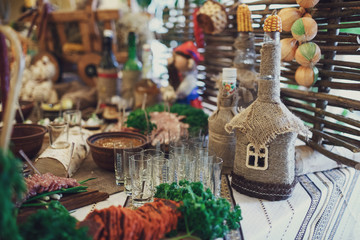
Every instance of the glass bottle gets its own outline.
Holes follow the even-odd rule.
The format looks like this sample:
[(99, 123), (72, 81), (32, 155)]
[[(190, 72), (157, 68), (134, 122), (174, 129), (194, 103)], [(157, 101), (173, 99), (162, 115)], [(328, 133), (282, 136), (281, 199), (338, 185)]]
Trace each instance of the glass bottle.
[(98, 77), (97, 81), (97, 85), (98, 101), (100, 104), (109, 102), (112, 96), (117, 95), (118, 83), (118, 75), (119, 65), (112, 51), (113, 33), (111, 30), (104, 30), (104, 33), (102, 43), (102, 57), (97, 69), (97, 73)]
[(122, 84), (121, 93), (122, 98), (124, 98), (128, 103), (128, 107), (132, 107), (134, 103), (134, 90), (136, 83), (140, 81), (142, 72), (141, 73), (142, 68), (142, 64), (137, 57), (136, 42), (136, 36), (134, 32), (129, 32), (128, 39), (128, 58), (124, 65), (123, 70)]

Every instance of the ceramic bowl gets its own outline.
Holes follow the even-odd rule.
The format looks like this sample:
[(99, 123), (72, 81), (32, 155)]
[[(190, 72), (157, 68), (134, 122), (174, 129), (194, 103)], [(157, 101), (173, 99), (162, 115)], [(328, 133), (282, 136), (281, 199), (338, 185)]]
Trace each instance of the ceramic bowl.
[(102, 133), (95, 134), (87, 138), (87, 143), (90, 147), (91, 154), (94, 161), (99, 167), (110, 171), (114, 171), (114, 150), (112, 146), (106, 147), (100, 146), (94, 142), (107, 138), (117, 138), (121, 137), (139, 140), (142, 144), (134, 148), (140, 150), (147, 147), (148, 145), (146, 136), (139, 133), (131, 132), (106, 132)]
[(13, 129), (10, 141), (10, 148), (16, 157), (22, 158), (21, 157), (18, 151), (23, 150), (27, 156), (31, 159), (35, 157), (41, 149), (43, 142), (44, 136), (47, 131), (46, 127), (41, 125), (33, 124), (14, 124)]

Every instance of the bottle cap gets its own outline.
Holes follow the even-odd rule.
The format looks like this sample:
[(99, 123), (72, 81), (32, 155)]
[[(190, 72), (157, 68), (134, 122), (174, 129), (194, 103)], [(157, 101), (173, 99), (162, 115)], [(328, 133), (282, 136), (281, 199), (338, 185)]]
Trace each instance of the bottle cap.
[(109, 29), (105, 29), (103, 33), (104, 37), (113, 37), (113, 31)]
[(237, 75), (237, 69), (235, 68), (223, 68), (222, 77), (224, 79), (235, 79), (236, 81)]

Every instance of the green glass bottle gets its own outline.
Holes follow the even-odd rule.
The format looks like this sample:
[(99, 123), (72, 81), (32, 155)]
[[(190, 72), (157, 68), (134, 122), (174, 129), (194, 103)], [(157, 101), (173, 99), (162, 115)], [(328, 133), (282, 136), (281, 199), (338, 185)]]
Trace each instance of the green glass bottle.
[(134, 90), (135, 84), (141, 80), (142, 68), (142, 64), (137, 57), (136, 52), (137, 54), (136, 47), (136, 36), (134, 32), (130, 32), (128, 36), (128, 58), (124, 65), (123, 69), (122, 82), (121, 93), (121, 97), (127, 100), (128, 102), (128, 107), (132, 107), (135, 101), (134, 96)]

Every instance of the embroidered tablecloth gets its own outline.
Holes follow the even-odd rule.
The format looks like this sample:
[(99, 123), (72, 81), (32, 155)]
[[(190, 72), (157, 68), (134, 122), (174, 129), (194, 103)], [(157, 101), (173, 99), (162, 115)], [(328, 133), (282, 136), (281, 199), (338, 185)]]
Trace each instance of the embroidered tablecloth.
[(243, 219), (241, 222), (241, 228), (244, 238), (253, 240), (258, 239), (277, 239), (275, 240), (285, 239), (359, 239), (360, 233), (360, 171), (357, 171), (352, 168), (340, 168), (331, 170), (298, 176), (298, 182), (294, 190), (292, 197), (286, 200), (274, 202), (248, 197), (233, 190), (233, 195), (236, 203), (239, 204), (242, 210)]

